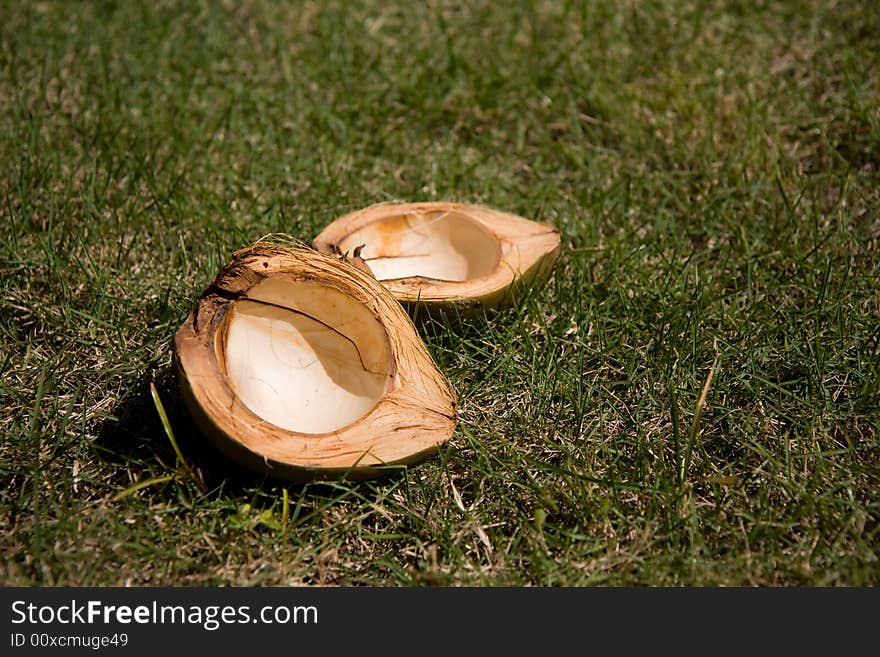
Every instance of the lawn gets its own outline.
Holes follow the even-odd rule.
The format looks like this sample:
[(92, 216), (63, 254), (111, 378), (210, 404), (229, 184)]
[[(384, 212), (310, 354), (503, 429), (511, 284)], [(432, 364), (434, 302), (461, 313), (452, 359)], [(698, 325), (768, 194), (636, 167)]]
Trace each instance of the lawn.
[[(1, 585), (88, 585), (858, 585), (880, 585), (880, 8), (858, 0), (785, 2), (381, 2), (0, 2), (0, 523)], [(562, 231), (562, 253), (551, 280), (512, 308), (459, 325), (430, 324), (421, 330), (429, 350), (460, 396), (461, 422), (450, 443), (425, 463), (371, 482), (292, 485), (248, 474), (216, 454), (190, 422), (172, 371), (172, 336), (202, 291), (233, 252), (272, 232), (309, 240), (338, 215), (392, 199), (476, 202), (552, 224)], [(181, 465), (150, 392), (153, 382), (187, 467)]]

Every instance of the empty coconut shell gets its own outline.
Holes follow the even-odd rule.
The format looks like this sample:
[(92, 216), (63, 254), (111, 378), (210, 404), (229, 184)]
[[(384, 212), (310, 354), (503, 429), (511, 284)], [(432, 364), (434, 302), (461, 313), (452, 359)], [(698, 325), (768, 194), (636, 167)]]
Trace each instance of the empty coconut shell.
[(339, 477), (364, 478), (381, 475), (383, 465), (408, 464), (424, 459), (450, 438), (456, 424), (456, 398), (449, 384), (437, 368), (400, 304), (372, 277), (340, 259), (309, 250), (261, 244), (237, 253), (234, 261), (219, 273), (175, 335), (175, 362), (187, 405), (203, 432), (231, 458), (252, 469), (291, 480)]
[(345, 255), (362, 269), (368, 270), (400, 301), (409, 306), (420, 303), (428, 310), (452, 311), (466, 315), (482, 309), (496, 308), (513, 300), (524, 285), (549, 274), (560, 253), (560, 232), (549, 225), (481, 206), (455, 203), (434, 202), (422, 203), (377, 205), (348, 214), (335, 220), (314, 239), (313, 244), (320, 252)]

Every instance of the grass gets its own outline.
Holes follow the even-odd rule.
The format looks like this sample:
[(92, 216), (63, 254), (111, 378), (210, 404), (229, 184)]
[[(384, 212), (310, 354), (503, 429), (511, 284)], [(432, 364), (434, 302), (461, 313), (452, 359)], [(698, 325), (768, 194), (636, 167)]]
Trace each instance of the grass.
[[(74, 585), (344, 584), (349, 585), (880, 585), (880, 213), (880, 9), (867, 2), (632, 2), (392, 3), (375, 0), (292, 3), (2, 2), (0, 6), (0, 395), (0, 546), (3, 584)], [(462, 422), (451, 443), (431, 461), (373, 482), (291, 486), (242, 473), (207, 447), (183, 409), (171, 371), (171, 336), (230, 252), (274, 231), (309, 239), (343, 212), (391, 199), (474, 201), (555, 224), (563, 233), (563, 253), (550, 283), (514, 308), (460, 327), (430, 326), (424, 339), (461, 398)]]

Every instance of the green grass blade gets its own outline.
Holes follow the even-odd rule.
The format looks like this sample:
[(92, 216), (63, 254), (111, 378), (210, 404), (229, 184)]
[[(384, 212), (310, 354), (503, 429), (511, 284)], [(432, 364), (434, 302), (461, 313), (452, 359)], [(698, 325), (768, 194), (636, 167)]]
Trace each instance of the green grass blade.
[(176, 475), (167, 475), (165, 476), (155, 477), (137, 483), (127, 488), (113, 496), (112, 501), (119, 501), (139, 491), (152, 486), (170, 482), (175, 479)]
[(176, 455), (178, 466), (189, 472), (189, 467), (180, 449), (176, 439), (167, 414), (154, 382), (150, 382), (150, 387), (151, 395), (156, 409), (159, 415), (162, 425)]

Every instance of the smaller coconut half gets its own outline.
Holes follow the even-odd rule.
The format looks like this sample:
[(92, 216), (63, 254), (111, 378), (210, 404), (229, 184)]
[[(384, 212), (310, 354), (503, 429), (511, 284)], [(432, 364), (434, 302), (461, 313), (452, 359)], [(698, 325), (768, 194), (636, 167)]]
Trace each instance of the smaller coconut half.
[(340, 477), (367, 478), (383, 474), (384, 465), (412, 464), (427, 457), (450, 438), (456, 424), (456, 399), (452, 388), (436, 366), (402, 307), (374, 278), (342, 260), (312, 250), (260, 244), (235, 254), (235, 258), (212, 282), (175, 335), (175, 363), (186, 403), (204, 434), (231, 458), (254, 470), (282, 478), (301, 481)]
[(420, 303), (428, 310), (453, 311), (458, 314), (468, 315), (481, 310), (500, 307), (513, 301), (526, 286), (549, 275), (560, 253), (560, 234), (554, 227), (482, 206), (442, 202), (376, 205), (340, 217), (327, 226), (312, 242), (320, 252), (344, 255), (360, 268), (371, 273), (401, 302), (410, 307)]

